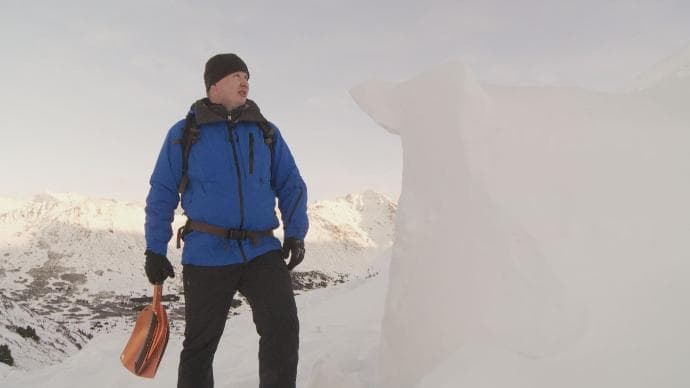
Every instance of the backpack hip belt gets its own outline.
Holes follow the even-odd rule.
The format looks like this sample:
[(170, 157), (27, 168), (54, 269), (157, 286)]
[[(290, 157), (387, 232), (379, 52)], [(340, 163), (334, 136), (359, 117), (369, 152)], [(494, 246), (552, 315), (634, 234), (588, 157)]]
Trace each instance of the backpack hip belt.
[(253, 231), (241, 229), (228, 229), (221, 227), (212, 225), (197, 221), (188, 220), (184, 226), (180, 227), (177, 232), (177, 247), (179, 250), (182, 241), (187, 234), (192, 231), (197, 231), (222, 237), (227, 239), (238, 240), (250, 239), (255, 247), (258, 245), (260, 238), (265, 237), (270, 237), (274, 236), (273, 230), (257, 231)]

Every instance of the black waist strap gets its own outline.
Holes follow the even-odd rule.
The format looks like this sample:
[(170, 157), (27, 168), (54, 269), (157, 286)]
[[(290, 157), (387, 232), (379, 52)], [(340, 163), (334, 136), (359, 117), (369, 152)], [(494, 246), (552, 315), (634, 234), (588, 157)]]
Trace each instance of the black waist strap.
[(196, 231), (216, 235), (228, 239), (238, 240), (251, 239), (254, 246), (258, 245), (260, 238), (273, 236), (273, 230), (259, 231), (253, 231), (238, 229), (228, 229), (196, 221), (188, 220), (185, 225), (179, 228), (177, 232), (177, 248), (181, 248), (181, 241), (184, 239), (185, 235), (192, 231)]

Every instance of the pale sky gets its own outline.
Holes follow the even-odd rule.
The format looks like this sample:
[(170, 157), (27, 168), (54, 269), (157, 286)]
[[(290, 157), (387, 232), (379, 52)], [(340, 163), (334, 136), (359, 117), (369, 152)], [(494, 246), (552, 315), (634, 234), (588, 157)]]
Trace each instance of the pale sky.
[[(167, 130), (184, 115), (193, 101), (204, 96), (203, 65), (213, 53), (235, 52), (245, 60), (251, 73), (250, 94), (270, 120), (279, 126), (291, 147), (310, 190), (310, 200), (326, 199), (369, 188), (395, 196), (400, 192), (401, 158), (400, 140), (377, 126), (354, 104), (347, 90), (371, 77), (398, 82), (447, 61), (466, 62), (485, 83), (580, 86), (605, 91), (621, 90), (653, 64), (690, 45), (690, 1), (589, 1), (563, 2), (539, 1), (298, 1), (285, 2), (175, 1), (57, 1), (33, 2), (0, 0), (0, 94), (2, 143), (0, 196), (27, 197), (44, 191), (69, 192), (132, 201), (143, 201), (148, 190), (148, 178)], [(426, 96), (419, 96), (421, 110)]]

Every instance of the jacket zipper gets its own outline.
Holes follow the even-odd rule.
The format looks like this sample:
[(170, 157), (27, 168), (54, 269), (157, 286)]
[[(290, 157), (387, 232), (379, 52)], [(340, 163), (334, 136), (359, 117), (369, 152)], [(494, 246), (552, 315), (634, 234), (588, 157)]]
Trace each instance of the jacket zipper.
[(254, 166), (254, 138), (253, 133), (250, 132), (249, 135), (249, 175), (253, 174)]
[(300, 192), (298, 197), (291, 211), (287, 222), (288, 226), (291, 224), (292, 218), (296, 210), (296, 209), (300, 202), (301, 198), (303, 194), (303, 190), (300, 186)]
[[(241, 175), (239, 161), (237, 151), (234, 134), (234, 124), (229, 122), (228, 123), (228, 131), (233, 152), (233, 156), (235, 164), (235, 168), (237, 177), (240, 205), (240, 229), (243, 229), (244, 213), (244, 202)], [(243, 262), (246, 263), (247, 259), (240, 240), (238, 240), (238, 245), (243, 258)]]

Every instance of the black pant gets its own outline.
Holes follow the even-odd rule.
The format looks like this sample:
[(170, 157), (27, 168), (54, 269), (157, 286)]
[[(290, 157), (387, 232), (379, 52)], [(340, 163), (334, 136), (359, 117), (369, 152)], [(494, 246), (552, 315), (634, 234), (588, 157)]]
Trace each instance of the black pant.
[(224, 329), (232, 299), (237, 289), (247, 298), (252, 310), (254, 323), (260, 337), (259, 350), (259, 366), (260, 388), (295, 388), (298, 357), (299, 325), (290, 275), (279, 251), (272, 251), (256, 258), (248, 263), (218, 267), (207, 267), (187, 265), (183, 266), (183, 277), (185, 301), (185, 333), (178, 374), (178, 388), (213, 388), (213, 358)]

